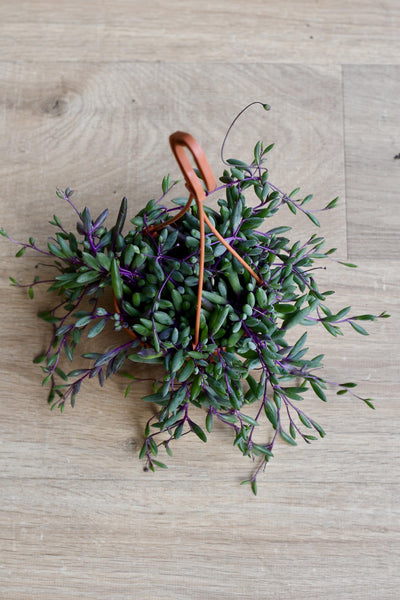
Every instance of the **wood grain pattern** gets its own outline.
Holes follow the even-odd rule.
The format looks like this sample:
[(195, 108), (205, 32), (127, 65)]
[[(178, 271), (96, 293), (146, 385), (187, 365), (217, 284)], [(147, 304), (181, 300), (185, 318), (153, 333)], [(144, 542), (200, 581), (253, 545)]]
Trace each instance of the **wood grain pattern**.
[[(122, 195), (128, 196), (130, 214), (134, 215), (144, 202), (160, 195), (162, 177), (169, 171), (174, 178), (182, 177), (169, 148), (168, 136), (174, 130), (190, 131), (203, 146), (216, 173), (222, 173), (219, 151), (226, 131), (236, 113), (249, 102), (260, 99), (273, 107), (267, 114), (258, 105), (239, 121), (226, 146), (226, 156), (251, 157), (254, 145), (260, 138), (277, 144), (270, 156), (271, 180), (288, 192), (300, 185), (304, 194), (315, 194), (315, 208), (320, 208), (337, 195), (344, 197), (343, 135), (340, 68), (290, 65), (235, 65), (231, 68), (217, 64), (209, 65), (206, 71), (199, 65), (125, 63), (121, 64), (61, 63), (41, 63), (40, 71), (25, 63), (0, 63), (0, 71), (3, 84), (0, 100), (4, 116), (4, 137), (0, 142), (2, 150), (0, 201), (0, 221), (17, 222), (19, 235), (26, 238), (34, 233), (36, 241), (45, 244), (48, 232), (39, 228), (55, 213), (66, 222), (74, 223), (72, 211), (55, 197), (55, 187), (70, 187), (78, 191), (77, 202), (83, 207), (88, 204), (100, 213), (108, 205), (116, 212)], [(322, 214), (321, 223), (330, 222), (335, 235), (327, 234), (328, 243), (345, 245), (345, 203), (328, 218)], [(296, 224), (297, 233), (303, 237), (314, 228), (306, 218)], [(0, 253), (13, 253), (14, 248), (1, 244)], [(24, 205), (28, 218), (21, 219), (20, 202)], [(284, 217), (290, 225), (294, 220), (288, 210)], [(177, 194), (186, 192), (182, 184)], [(194, 92), (200, 80), (201, 89)]]
[(345, 66), (344, 74), (346, 167), (349, 239), (349, 253), (355, 260), (363, 257), (383, 259), (400, 255), (400, 241), (399, 237), (400, 221), (399, 199), (400, 179), (400, 158), (395, 158), (400, 152), (400, 124), (399, 119), (400, 71), (398, 67), (389, 65), (378, 69), (373, 66)]
[[(177, 494), (171, 478), (149, 484), (139, 492), (135, 482), (123, 481), (86, 481), (84, 486), (76, 481), (33, 480), (27, 489), (25, 482), (9, 480), (3, 488), (3, 496), (11, 506), (18, 500), (19, 505), (30, 506), (30, 511), (10, 509), (3, 511), (2, 536), (8, 566), (2, 578), (12, 592), (6, 598), (17, 599), (27, 596), (24, 581), (29, 581), (37, 599), (42, 596), (65, 598), (86, 596), (94, 599), (104, 596), (115, 599), (132, 597), (186, 600), (189, 594), (195, 598), (238, 598), (263, 600), (266, 596), (277, 600), (296, 591), (297, 596), (307, 598), (311, 592), (327, 598), (379, 597), (394, 598), (396, 593), (396, 575), (387, 556), (398, 559), (396, 536), (387, 526), (387, 517), (397, 519), (396, 488), (387, 486), (385, 501), (391, 508), (385, 516), (377, 505), (378, 499), (374, 486), (353, 484), (334, 486), (308, 485), (299, 499), (297, 486), (287, 482), (274, 484), (266, 499), (253, 501), (250, 519), (244, 518), (243, 499), (232, 512), (233, 499), (214, 492), (210, 499), (208, 486), (186, 483), (177, 523)], [(379, 570), (382, 580), (371, 579), (371, 569)], [(50, 594), (48, 588), (50, 575), (54, 578)], [(54, 498), (60, 499), (60, 506), (55, 509)], [(164, 489), (160, 497), (160, 482)]]
[[(115, 215), (121, 197), (127, 194), (131, 216), (149, 199), (158, 196), (163, 175), (180, 176), (167, 143), (172, 130), (188, 130), (201, 142), (217, 174), (221, 141), (232, 118), (247, 103), (258, 99), (273, 105), (269, 114), (256, 107), (239, 121), (226, 146), (227, 155), (247, 156), (258, 139), (276, 143), (268, 164), (273, 182), (288, 191), (300, 185), (304, 193), (314, 193), (314, 208), (321, 208), (338, 194), (342, 201), (334, 213), (321, 213), (322, 232), (339, 257), (358, 263), (358, 269), (348, 269), (333, 262), (318, 273), (321, 289), (336, 289), (330, 303), (334, 309), (352, 304), (355, 313), (387, 310), (393, 318), (369, 324), (369, 338), (347, 330), (343, 339), (335, 339), (316, 327), (310, 328), (308, 344), (313, 354), (325, 353), (326, 376), (331, 381), (358, 381), (360, 395), (376, 399), (375, 412), (356, 399), (336, 396), (334, 386), (329, 386), (327, 404), (308, 397), (303, 404), (327, 432), (327, 437), (309, 446), (278, 444), (275, 457), (260, 479), (257, 498), (238, 482), (248, 477), (253, 465), (233, 447), (231, 433), (217, 424), (206, 445), (187, 435), (176, 443), (166, 471), (146, 473), (137, 455), (152, 406), (140, 401), (151, 385), (141, 381), (124, 399), (125, 379), (116, 376), (101, 389), (92, 381), (82, 390), (76, 407), (61, 414), (49, 411), (39, 367), (30, 361), (47, 343), (50, 327), (35, 316), (48, 305), (45, 289), (37, 289), (31, 302), (25, 290), (9, 287), (9, 275), (28, 283), (36, 272), (37, 257), (13, 258), (16, 248), (0, 237), (0, 600), (44, 600), (89, 598), (163, 600), (269, 600), (322, 598), (326, 600), (395, 600), (400, 584), (398, 387), (400, 380), (400, 307), (398, 179), (399, 105), (400, 9), (395, 0), (340, 0), (201, 2), (116, 0), (112, 3), (41, 0), (1, 1), (0, 6), (0, 225), (20, 240), (32, 235), (43, 246), (52, 230), (47, 222), (55, 212), (69, 228), (74, 226), (75, 215), (55, 197), (56, 186), (76, 188), (77, 203), (100, 213), (107, 205)], [(293, 234), (302, 239), (316, 228), (300, 218)], [(283, 213), (274, 225), (294, 222), (293, 215)], [(99, 340), (106, 345), (113, 342), (105, 330)], [(259, 435), (272, 435), (267, 425)]]
[(164, 2), (160, 0), (153, 0), (145, 6), (140, 0), (114, 0), (112, 6), (97, 0), (86, 0), (84, 9), (79, 2), (44, 0), (23, 0), (17, 3), (12, 0), (2, 0), (0, 8), (0, 56), (5, 60), (52, 61), (69, 60), (77, 61), (170, 61), (189, 62), (198, 61), (243, 62), (309, 63), (330, 64), (346, 63), (399, 64), (400, 48), (399, 30), (400, 24), (400, 6), (395, 0), (339, 0), (333, 3), (329, 0), (286, 0), (279, 2), (261, 0), (237, 1), (224, 0), (199, 2), (194, 0)]

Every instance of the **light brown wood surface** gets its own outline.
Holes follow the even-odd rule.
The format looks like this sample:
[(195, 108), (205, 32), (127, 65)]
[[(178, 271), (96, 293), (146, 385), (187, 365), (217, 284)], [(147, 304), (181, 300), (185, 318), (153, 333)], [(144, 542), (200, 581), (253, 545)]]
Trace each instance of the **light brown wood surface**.
[(346, 64), (400, 64), (400, 42), (398, 33), (400, 24), (400, 5), (394, 0), (285, 0), (278, 2), (271, 0), (205, 0), (201, 2), (197, 0), (151, 0), (144, 5), (138, 0), (114, 0), (112, 4), (96, 0), (86, 0), (84, 9), (78, 0), (18, 0), (2, 0), (0, 7), (0, 55), (7, 60), (41, 61), (45, 57), (50, 60), (93, 61), (159, 61), (170, 60), (184, 62), (200, 61), (293, 63)]
[[(227, 154), (247, 157), (258, 139), (277, 143), (270, 157), (271, 180), (287, 191), (300, 186), (305, 193), (314, 193), (314, 208), (321, 208), (338, 194), (341, 206), (321, 216), (322, 232), (341, 258), (358, 263), (358, 269), (347, 269), (333, 263), (320, 276), (322, 286), (336, 289), (333, 307), (353, 306), (355, 312), (390, 312), (393, 318), (370, 324), (368, 338), (349, 330), (341, 340), (314, 328), (310, 332), (311, 351), (325, 352), (326, 377), (333, 381), (358, 381), (360, 394), (377, 399), (375, 411), (330, 389), (328, 404), (306, 399), (309, 410), (327, 432), (325, 440), (293, 448), (281, 443), (260, 482), (257, 498), (240, 481), (248, 477), (253, 465), (232, 446), (231, 432), (217, 426), (206, 444), (187, 435), (176, 443), (168, 469), (146, 474), (137, 455), (151, 407), (140, 400), (151, 388), (142, 382), (124, 399), (125, 379), (115, 377), (101, 389), (92, 381), (63, 415), (49, 411), (40, 371), (30, 360), (44, 348), (50, 329), (35, 313), (49, 306), (44, 289), (29, 300), (25, 291), (9, 286), (8, 276), (29, 283), (38, 259), (31, 255), (15, 260), (15, 246), (0, 238), (0, 598), (7, 600), (106, 599), (187, 600), (279, 600), (283, 598), (336, 600), (397, 599), (399, 586), (399, 293), (399, 233), (400, 135), (400, 10), (397, 1), (294, 1), (141, 2), (127, 0), (74, 2), (1, 0), (0, 13), (0, 223), (11, 236), (24, 240), (30, 235), (44, 245), (51, 229), (47, 222), (56, 213), (69, 228), (75, 225), (74, 213), (54, 195), (57, 186), (75, 188), (77, 205), (99, 212), (108, 206), (115, 215), (121, 196), (128, 196), (130, 216), (159, 193), (162, 176), (180, 177), (167, 143), (170, 132), (186, 129), (200, 141), (216, 173), (220, 169), (219, 148), (228, 125), (243, 106), (256, 99), (272, 105), (269, 114), (255, 106), (240, 120), (228, 141)], [(299, 218), (295, 232), (301, 239), (316, 228)], [(295, 223), (290, 212), (284, 223)]]

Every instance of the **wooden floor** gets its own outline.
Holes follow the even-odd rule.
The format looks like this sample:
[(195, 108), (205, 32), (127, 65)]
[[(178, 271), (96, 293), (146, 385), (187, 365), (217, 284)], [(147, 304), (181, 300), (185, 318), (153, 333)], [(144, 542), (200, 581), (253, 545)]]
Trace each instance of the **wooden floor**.
[[(123, 194), (128, 197), (131, 216), (159, 191), (163, 175), (180, 176), (168, 146), (168, 135), (177, 129), (190, 131), (202, 144), (216, 173), (220, 169), (219, 150), (225, 131), (236, 114), (253, 99), (270, 103), (269, 114), (254, 106), (238, 123), (226, 152), (246, 158), (258, 139), (277, 143), (270, 160), (271, 180), (288, 191), (298, 186), (315, 195), (314, 208), (320, 208), (338, 194), (342, 203), (333, 213), (323, 214), (322, 229), (330, 244), (338, 247), (338, 257), (358, 263), (357, 271), (333, 264), (321, 279), (337, 291), (336, 303), (365, 312), (389, 311), (393, 318), (371, 324), (369, 338), (350, 331), (340, 340), (313, 329), (312, 348), (326, 354), (326, 377), (339, 381), (357, 380), (361, 394), (376, 399), (376, 411), (331, 390), (327, 405), (309, 399), (310, 410), (327, 431), (327, 438), (307, 447), (279, 445), (274, 459), (260, 478), (257, 498), (238, 482), (248, 477), (253, 465), (233, 448), (230, 433), (217, 427), (206, 444), (187, 435), (176, 444), (168, 469), (146, 474), (137, 455), (149, 409), (140, 396), (151, 391), (142, 384), (124, 399), (125, 381), (117, 377), (100, 390), (94, 383), (81, 392), (77, 406), (61, 415), (49, 411), (39, 369), (31, 361), (48, 339), (49, 329), (35, 314), (49, 305), (43, 292), (30, 301), (24, 291), (9, 286), (9, 275), (29, 283), (37, 258), (14, 259), (15, 247), (0, 238), (0, 596), (6, 600), (122, 599), (177, 600), (311, 600), (397, 600), (400, 586), (399, 502), (400, 212), (400, 118), (400, 3), (396, 0), (177, 1), (97, 0), (0, 0), (0, 225), (16, 238), (46, 243), (54, 212), (73, 228), (75, 216), (55, 195), (56, 186), (77, 189), (77, 202), (98, 212), (109, 206), (114, 213)], [(314, 228), (300, 219), (296, 231), (301, 239)]]

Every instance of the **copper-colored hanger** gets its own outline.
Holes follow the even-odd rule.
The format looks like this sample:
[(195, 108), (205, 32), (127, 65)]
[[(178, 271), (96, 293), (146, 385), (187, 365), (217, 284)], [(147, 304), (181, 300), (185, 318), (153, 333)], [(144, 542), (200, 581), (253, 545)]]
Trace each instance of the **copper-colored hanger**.
[[(204, 210), (203, 203), (206, 197), (206, 192), (211, 193), (216, 189), (216, 180), (203, 150), (194, 137), (187, 133), (178, 131), (172, 134), (169, 139), (172, 150), (181, 170), (190, 194), (188, 202), (175, 217), (155, 227), (153, 231), (158, 230), (180, 219), (189, 208), (194, 197), (197, 206), (200, 226), (200, 240), (199, 277), (195, 329), (194, 348), (198, 347), (204, 272), (205, 250), (205, 223), (215, 236), (227, 249), (246, 269), (256, 280), (261, 286), (263, 281), (221, 235), (212, 224)], [(190, 151), (204, 183), (206, 189), (205, 191), (202, 182), (195, 172), (186, 153), (186, 148)]]

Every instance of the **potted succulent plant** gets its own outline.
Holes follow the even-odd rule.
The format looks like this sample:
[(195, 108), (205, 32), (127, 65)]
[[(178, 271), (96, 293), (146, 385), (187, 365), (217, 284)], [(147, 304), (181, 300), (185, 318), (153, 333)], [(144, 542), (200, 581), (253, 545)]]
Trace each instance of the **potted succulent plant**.
[[(386, 313), (351, 315), (349, 306), (333, 313), (325, 301), (334, 292), (319, 290), (313, 267), (333, 255), (335, 249), (324, 250), (324, 238), (316, 233), (301, 242), (289, 238), (289, 226), (268, 228), (268, 219), (284, 208), (319, 225), (315, 212), (307, 208), (312, 196), (298, 197), (298, 189), (287, 195), (272, 183), (264, 162), (273, 146), (257, 142), (251, 163), (229, 158), (218, 186), (202, 150), (192, 136), (178, 132), (170, 137), (173, 151), (183, 173), (189, 193), (188, 198), (175, 198), (168, 207), (163, 201), (175, 186), (169, 175), (163, 179), (161, 198), (149, 201), (126, 228), (127, 200), (123, 197), (116, 223), (107, 228), (107, 208), (95, 219), (88, 208), (78, 209), (72, 201), (73, 190), (57, 191), (57, 195), (71, 206), (78, 219), (75, 233), (67, 230), (56, 215), (50, 223), (56, 228), (45, 249), (39, 248), (32, 237), (27, 243), (16, 242), (1, 229), (1, 234), (19, 245), (18, 257), (28, 249), (52, 260), (57, 270), (48, 291), (57, 304), (38, 315), (53, 326), (48, 348), (34, 359), (44, 373), (43, 384), (50, 384), (49, 404), (62, 410), (68, 402), (73, 406), (84, 381), (96, 377), (102, 387), (108, 377), (123, 371), (130, 380), (127, 394), (135, 380), (134, 363), (161, 364), (164, 373), (154, 384), (154, 392), (142, 399), (158, 406), (146, 425), (140, 456), (151, 470), (166, 466), (159, 458), (160, 446), (171, 454), (171, 443), (191, 431), (205, 442), (215, 419), (232, 428), (234, 445), (245, 455), (259, 461), (247, 482), (256, 494), (258, 474), (271, 458), (277, 437), (295, 446), (297, 438), (308, 443), (326, 434), (320, 425), (302, 410), (300, 402), (309, 391), (325, 402), (327, 383), (321, 375), (322, 355), (308, 358), (305, 327), (319, 323), (334, 337), (342, 333), (342, 326), (349, 326), (365, 336), (361, 322), (390, 316)], [(87, 364), (68, 371), (63, 365), (73, 360), (83, 336), (93, 340), (93, 350), (82, 355)], [(94, 339), (106, 326), (121, 332), (120, 342), (110, 349), (99, 347)], [(355, 382), (335, 384), (337, 394), (351, 394), (373, 408), (372, 400), (355, 394)], [(271, 425), (271, 433), (264, 443), (253, 438), (263, 418)], [(195, 422), (191, 407), (203, 408), (205, 425)], [(286, 333), (295, 326), (300, 332), (295, 344), (287, 342)], [(207, 207), (204, 201), (213, 194), (218, 194), (218, 210)], [(37, 276), (27, 287), (32, 299), (35, 286), (44, 282)], [(246, 204), (246, 191), (254, 191), (257, 203)], [(339, 201), (335, 197), (323, 210), (330, 211)], [(190, 151), (197, 166), (192, 168), (186, 151)], [(25, 287), (12, 277), (12, 285)], [(251, 417), (247, 407), (256, 404)]]

